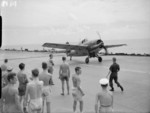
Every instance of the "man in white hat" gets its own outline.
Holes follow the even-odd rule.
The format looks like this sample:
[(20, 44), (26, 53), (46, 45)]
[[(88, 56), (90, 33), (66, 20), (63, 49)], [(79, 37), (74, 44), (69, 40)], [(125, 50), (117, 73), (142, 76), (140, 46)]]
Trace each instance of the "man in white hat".
[(2, 80), (3, 84), (3, 87), (5, 87), (8, 83), (7, 77), (9, 73), (11, 73), (13, 69), (10, 65), (8, 68), (7, 66), (7, 71), (6, 72), (3, 76)]
[[(112, 92), (108, 91), (107, 89), (109, 81), (108, 79), (104, 78), (103, 78), (99, 80), (99, 82), (102, 88), (102, 91), (98, 93), (97, 93), (96, 97), (95, 108), (95, 113), (112, 113), (113, 111), (113, 97)], [(98, 103), (100, 103), (99, 108), (98, 110)]]

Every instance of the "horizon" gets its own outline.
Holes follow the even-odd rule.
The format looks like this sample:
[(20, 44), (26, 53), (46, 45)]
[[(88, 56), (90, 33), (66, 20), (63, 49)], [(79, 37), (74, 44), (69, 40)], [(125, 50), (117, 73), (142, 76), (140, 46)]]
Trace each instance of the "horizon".
[[(145, 54), (150, 54), (150, 48), (149, 41), (150, 43), (150, 38), (148, 39), (133, 39), (117, 40), (104, 40), (106, 41), (102, 40), (104, 41), (104, 45), (108, 45), (123, 44), (127, 44), (127, 46), (125, 46), (113, 48), (108, 49), (108, 52), (111, 53), (111, 52), (114, 53), (131, 53), (142, 54), (147, 53)], [(46, 49), (44, 50), (49, 50), (52, 48), (42, 47), (42, 44), (23, 44), (25, 45), (19, 44), (21, 45), (13, 45), (0, 47), (3, 49), (14, 49), (21, 50), (21, 47), (24, 51), (25, 49), (32, 50), (41, 50)], [(70, 42), (70, 44), (76, 44), (74, 43)], [(56, 47), (56, 50), (63, 50), (61, 49), (57, 49)], [(103, 50), (99, 52), (104, 52), (104, 50)], [(77, 44), (79, 43), (75, 43)], [(65, 45), (65, 42), (64, 43)]]

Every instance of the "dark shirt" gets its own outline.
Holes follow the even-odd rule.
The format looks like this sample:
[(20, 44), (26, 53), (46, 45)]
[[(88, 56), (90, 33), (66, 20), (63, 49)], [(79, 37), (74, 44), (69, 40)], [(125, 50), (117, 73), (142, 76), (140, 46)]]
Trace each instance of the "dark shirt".
[(109, 70), (111, 71), (111, 75), (109, 76), (117, 76), (117, 72), (120, 70), (120, 66), (116, 63), (114, 63), (110, 66)]

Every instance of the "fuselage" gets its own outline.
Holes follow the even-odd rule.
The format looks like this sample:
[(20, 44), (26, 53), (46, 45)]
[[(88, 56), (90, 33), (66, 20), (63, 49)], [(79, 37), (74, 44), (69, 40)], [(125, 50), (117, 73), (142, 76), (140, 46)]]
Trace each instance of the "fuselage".
[(95, 40), (89, 41), (85, 39), (83, 40), (78, 44), (81, 45), (87, 46), (87, 49), (79, 50), (71, 50), (66, 54), (69, 56), (90, 56), (93, 57), (91, 56), (95, 57), (97, 53), (102, 49), (98, 47), (100, 46), (98, 45), (103, 44), (102, 40), (99, 39)]

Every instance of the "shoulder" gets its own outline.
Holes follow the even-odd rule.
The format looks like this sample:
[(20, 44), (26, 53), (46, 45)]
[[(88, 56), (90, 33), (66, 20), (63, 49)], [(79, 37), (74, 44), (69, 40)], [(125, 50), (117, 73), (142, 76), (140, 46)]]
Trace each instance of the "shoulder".
[(7, 73), (6, 71), (2, 71), (2, 77), (8, 74)]
[(112, 68), (114, 64), (112, 64), (111, 63), (110, 68)]
[(52, 76), (52, 74), (48, 73), (47, 74), (48, 76)]
[(120, 66), (118, 65), (120, 64), (116, 63), (117, 66)]
[(29, 88), (33, 85), (33, 81), (32, 81), (28, 83), (27, 86)]
[(76, 78), (76, 75), (74, 74), (73, 73), (72, 78)]
[(18, 76), (21, 74), (20, 71), (17, 73), (17, 77)]
[(14, 94), (18, 94), (18, 90), (16, 87), (14, 88), (13, 89)]
[(32, 81), (31, 80), (28, 84), (27, 82), (27, 87), (30, 87)]
[(39, 78), (45, 74), (43, 73), (42, 71), (39, 75)]
[(69, 66), (70, 65), (66, 62), (65, 61), (65, 65)]
[(63, 64), (60, 64), (60, 68), (62, 65)]
[(5, 92), (7, 88), (7, 86), (6, 86), (2, 88), (2, 93), (6, 93)]
[(43, 81), (39, 81), (39, 85), (43, 85), (45, 83)]

